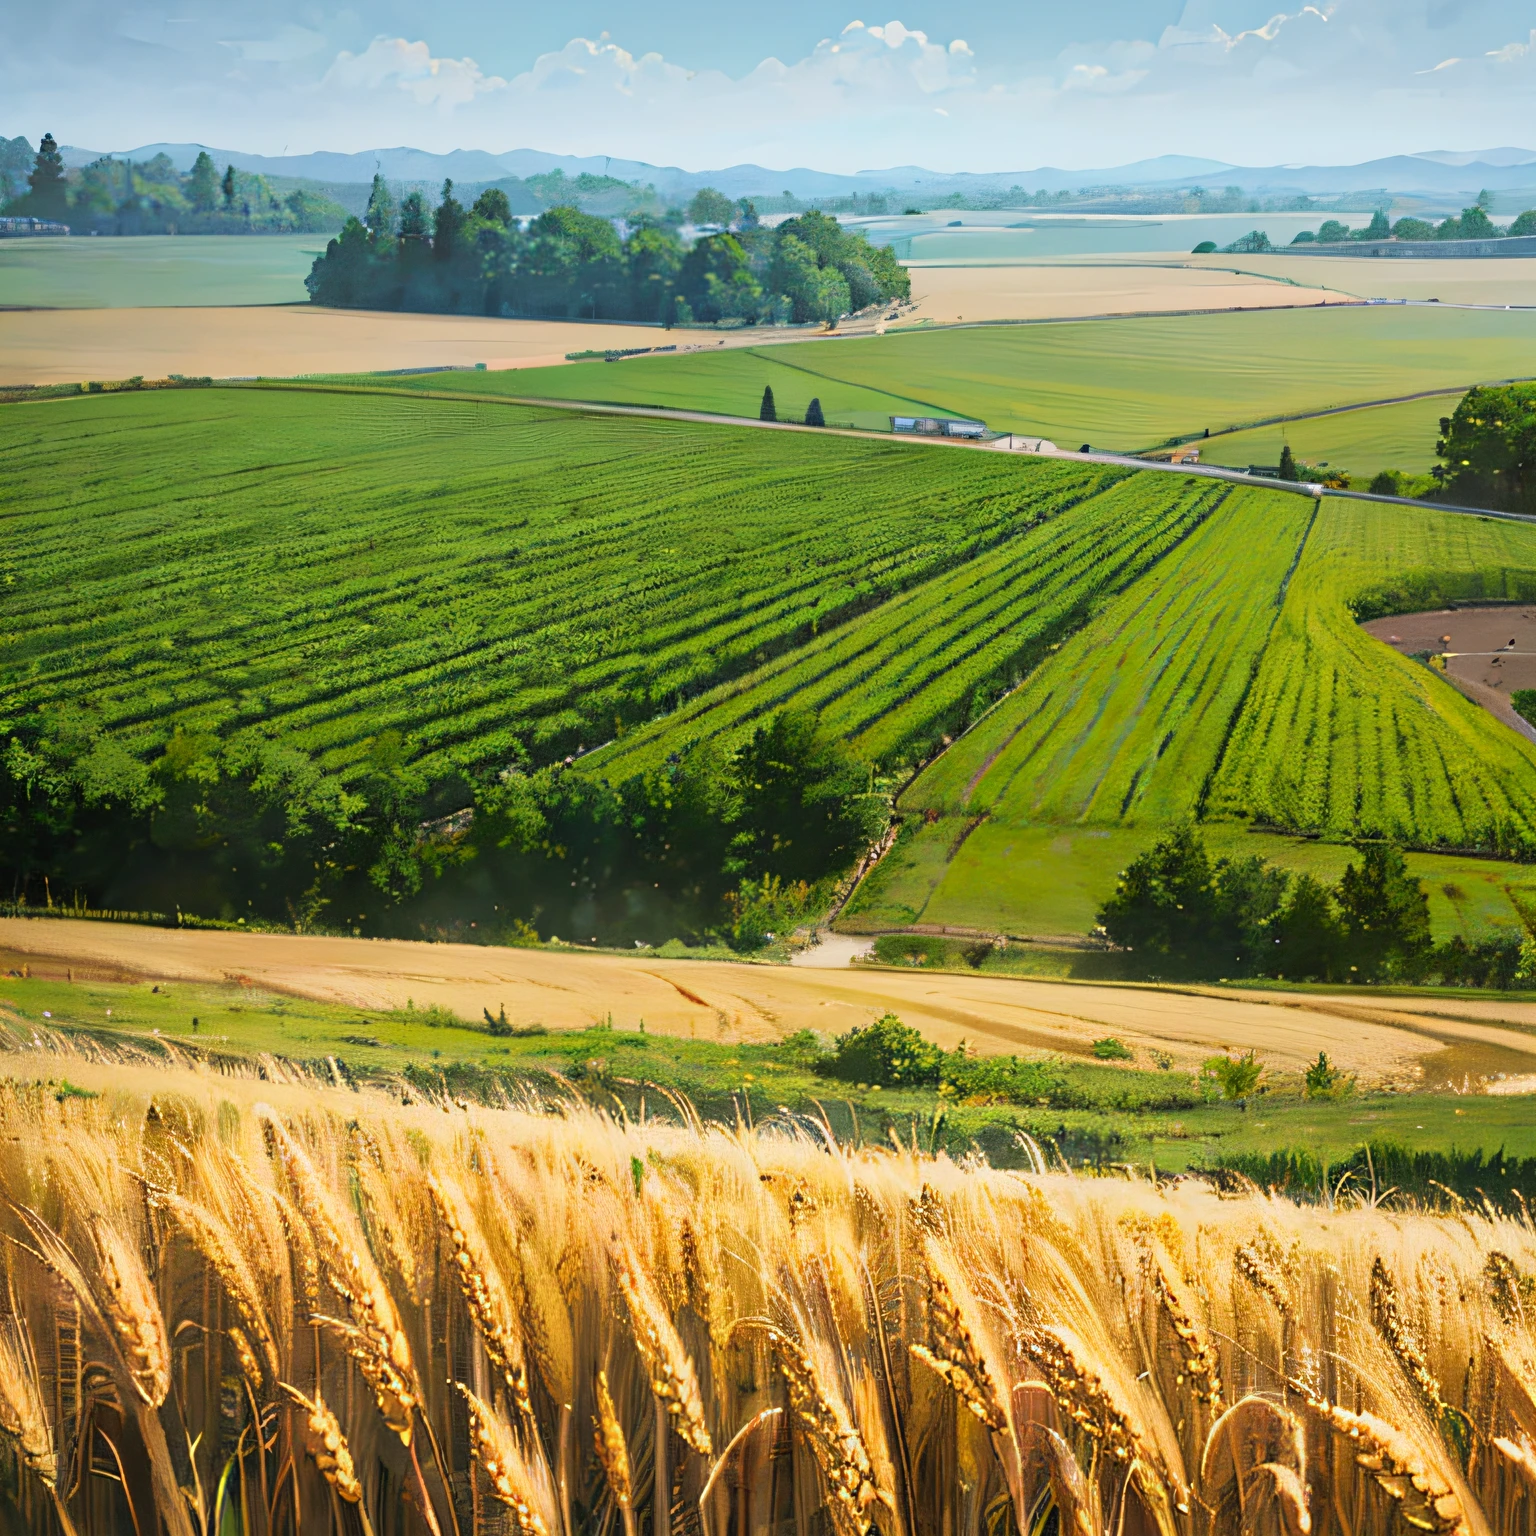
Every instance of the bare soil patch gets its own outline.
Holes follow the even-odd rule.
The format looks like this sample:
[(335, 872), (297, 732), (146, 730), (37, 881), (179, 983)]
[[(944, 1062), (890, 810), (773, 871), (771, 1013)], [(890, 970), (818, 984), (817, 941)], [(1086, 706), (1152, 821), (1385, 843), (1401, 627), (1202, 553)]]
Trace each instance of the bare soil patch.
[(1536, 689), (1536, 606), (1499, 605), (1494, 607), (1430, 611), (1368, 621), (1362, 628), (1406, 655), (1428, 653), (1445, 656), (1446, 676), (1466, 695), (1522, 735), (1536, 742), (1536, 729), (1513, 711), (1508, 695), (1519, 689)]
[(377, 940), (165, 930), (64, 920), (0, 919), (0, 948), (7, 953), (151, 977), (210, 982), (240, 980), (269, 989), (366, 1008), (441, 1005), (470, 1020), (504, 1005), (511, 1020), (577, 1030), (611, 1017), (616, 1025), (698, 1038), (769, 1042), (805, 1027), (835, 1035), (891, 1010), (948, 1049), (964, 1040), (981, 1051), (1087, 1053), (1093, 1041), (1112, 1033), (1136, 1050), (1165, 1049), (1183, 1070), (1217, 1051), (1255, 1049), (1272, 1067), (1297, 1071), (1322, 1051), (1367, 1082), (1417, 1083), (1424, 1059), (1456, 1041), (1496, 1045), (1536, 1063), (1536, 1004), (1147, 988), (867, 969), (834, 970)]

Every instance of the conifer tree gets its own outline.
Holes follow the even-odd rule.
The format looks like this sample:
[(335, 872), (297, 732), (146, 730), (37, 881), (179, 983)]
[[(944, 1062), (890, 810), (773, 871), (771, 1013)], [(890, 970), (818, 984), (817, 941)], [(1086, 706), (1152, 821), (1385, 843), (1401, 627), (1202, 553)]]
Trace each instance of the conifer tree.
[(777, 421), (775, 402), (771, 386), (765, 386), (759, 413), (759, 419), (765, 421)]
[(814, 397), (808, 407), (805, 418), (805, 424), (814, 427), (825, 427), (824, 415), (819, 397)]
[(228, 165), (222, 179), (221, 188), (226, 211), (233, 211), (236, 192), (236, 174), (233, 165)]
[(1294, 482), (1300, 479), (1291, 446), (1287, 443), (1282, 446), (1279, 464), (1278, 475), (1281, 480)]
[(207, 151), (203, 150), (199, 154), (191, 171), (187, 187), (187, 194), (194, 211), (201, 213), (211, 213), (216, 206), (219, 190), (219, 181), (214, 163)]
[(66, 217), (68, 209), (64, 163), (51, 133), (46, 133), (41, 141), (33, 170), (28, 179), (30, 190), (30, 209), (32, 216), (40, 219), (61, 220)]
[(394, 234), (397, 210), (394, 200), (382, 175), (376, 173), (373, 179), (367, 210), (363, 221), (372, 236), (377, 240), (386, 239)]

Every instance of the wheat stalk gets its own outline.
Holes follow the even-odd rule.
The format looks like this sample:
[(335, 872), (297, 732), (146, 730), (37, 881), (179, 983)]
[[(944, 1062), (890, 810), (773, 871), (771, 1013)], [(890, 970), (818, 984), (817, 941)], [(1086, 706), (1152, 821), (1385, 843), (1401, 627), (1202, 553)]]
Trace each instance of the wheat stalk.
[(353, 1318), (352, 1324), (321, 1315), (314, 1319), (346, 1338), (387, 1426), (409, 1447), (411, 1443), (414, 1415), (421, 1399), (410, 1346), (394, 1302), (372, 1258), (355, 1238), (353, 1226), (338, 1210), (309, 1159), (275, 1115), (263, 1106), (265, 1121), (293, 1187), (300, 1213), (322, 1243), (331, 1287), (347, 1301)]
[(466, 1306), (483, 1342), (490, 1364), (500, 1373), (516, 1408), (532, 1422), (533, 1410), (521, 1340), (505, 1290), (475, 1220), (460, 1189), (433, 1176), (427, 1182), (452, 1249), (451, 1264)]
[(1283, 1272), (1273, 1259), (1255, 1243), (1237, 1246), (1233, 1256), (1234, 1269), (1254, 1289), (1271, 1301), (1283, 1318), (1290, 1316), (1293, 1306), (1290, 1286)]
[(617, 1280), (628, 1307), (633, 1338), (649, 1372), (652, 1391), (666, 1411), (679, 1437), (699, 1455), (710, 1456), (712, 1448), (696, 1374), (678, 1335), (649, 1286), (642, 1281), (627, 1258), (616, 1248), (610, 1251)]
[(100, 1220), (92, 1224), (103, 1308), (115, 1336), (135, 1392), (149, 1408), (159, 1409), (170, 1391), (170, 1349), (163, 1315), (139, 1254), (113, 1225)]
[(258, 1391), (264, 1379), (275, 1382), (280, 1374), (277, 1350), (265, 1317), (265, 1309), (256, 1279), (225, 1223), (188, 1199), (169, 1191), (156, 1191), (155, 1201), (169, 1210), (215, 1272), (241, 1318), (244, 1330), (233, 1329), (230, 1336), (241, 1335), (236, 1347), (241, 1356), (242, 1369)]
[(1446, 1406), (1439, 1383), (1430, 1368), (1417, 1332), (1403, 1314), (1400, 1295), (1395, 1281), (1379, 1256), (1373, 1260), (1370, 1278), (1370, 1299), (1374, 1321), (1379, 1331), (1426, 1406), (1438, 1421), (1445, 1414)]
[(1187, 1380), (1196, 1399), (1208, 1405), (1215, 1416), (1222, 1411), (1222, 1387), (1219, 1352), (1195, 1315), (1182, 1280), (1174, 1271), (1161, 1247), (1153, 1247), (1147, 1254), (1153, 1289), (1163, 1313), (1180, 1344), (1182, 1360), (1176, 1383), (1182, 1387)]
[(1042, 1379), (1063, 1412), (1080, 1429), (1097, 1442), (1113, 1460), (1127, 1465), (1140, 1459), (1141, 1445), (1128, 1416), (1102, 1378), (1078, 1358), (1084, 1353), (1078, 1341), (1064, 1328), (1039, 1327), (1026, 1330), (1019, 1339), (1023, 1352), (1041, 1371)]
[(1402, 1507), (1404, 1518), (1417, 1528), (1440, 1535), (1472, 1536), (1460, 1499), (1441, 1475), (1429, 1467), (1420, 1449), (1408, 1435), (1374, 1414), (1353, 1412), (1309, 1393), (1305, 1403), (1337, 1434), (1354, 1443), (1356, 1463), (1372, 1474), (1383, 1491)]
[(466, 1403), (469, 1412), (471, 1449), (486, 1475), (493, 1496), (512, 1511), (521, 1536), (548, 1536), (551, 1521), (537, 1506), (548, 1502), (512, 1433), (488, 1405), (460, 1382), (458, 1388)]
[(764, 1332), (773, 1348), (788, 1393), (791, 1412), (806, 1434), (814, 1457), (832, 1494), (831, 1515), (840, 1536), (864, 1536), (873, 1522), (873, 1508), (881, 1499), (868, 1449), (842, 1406), (824, 1389), (815, 1366), (805, 1349), (780, 1329), (763, 1321), (746, 1321), (738, 1327), (754, 1327)]
[(594, 1419), (594, 1447), (612, 1498), (623, 1515), (626, 1531), (631, 1536), (634, 1528), (631, 1471), (627, 1445), (611, 1394), (606, 1371), (599, 1370), (596, 1381), (597, 1414)]
[(355, 1505), (360, 1503), (363, 1491), (356, 1474), (352, 1455), (335, 1415), (324, 1402), (317, 1388), (315, 1399), (311, 1400), (288, 1383), (280, 1383), (283, 1390), (305, 1414), (305, 1449), (326, 1481), (343, 1501)]
[(12, 1325), (0, 1330), (0, 1429), (13, 1443), (22, 1464), (39, 1477), (50, 1490), (55, 1489), (58, 1471), (58, 1457), (45, 1411), (42, 1391), (30, 1342), (19, 1326)]
[(1009, 1423), (996, 1386), (977, 1346), (973, 1330), (966, 1319), (966, 1310), (939, 1270), (930, 1251), (928, 1263), (930, 1326), (935, 1348), (916, 1343), (909, 1346), (911, 1354), (935, 1370), (955, 1392), (969, 1411), (993, 1432), (1005, 1431)]

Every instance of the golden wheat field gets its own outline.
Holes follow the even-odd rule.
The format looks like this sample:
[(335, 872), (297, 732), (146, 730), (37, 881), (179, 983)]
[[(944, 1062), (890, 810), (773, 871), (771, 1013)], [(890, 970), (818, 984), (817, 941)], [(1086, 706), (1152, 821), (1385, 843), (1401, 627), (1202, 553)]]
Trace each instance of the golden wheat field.
[(1362, 1189), (1317, 1210), (1205, 1185), (1002, 1172), (897, 1145), (849, 1149), (808, 1119), (710, 1127), (681, 1102), (657, 1101), (658, 1117), (616, 1120), (572, 1100), (484, 1107), (319, 1084), (272, 1063), (224, 1073), (35, 1038), (8, 1051), (0, 1114), (6, 1296), (0, 1326), (0, 1525), (11, 1531), (237, 1533), (793, 1536), (1263, 1536), (1528, 1533), (1536, 1510), (1536, 1344), (1530, 1329), (1536, 1237), (1529, 1222), (1463, 1208), (1447, 1218), (1390, 1208)]

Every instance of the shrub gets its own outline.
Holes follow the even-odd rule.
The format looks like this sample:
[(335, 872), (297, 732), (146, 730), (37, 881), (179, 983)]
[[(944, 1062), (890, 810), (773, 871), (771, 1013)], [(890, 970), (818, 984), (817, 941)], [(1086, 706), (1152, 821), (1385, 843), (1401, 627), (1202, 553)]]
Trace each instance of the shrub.
[(903, 1024), (895, 1014), (887, 1013), (870, 1025), (854, 1029), (836, 1039), (834, 1052), (817, 1063), (817, 1072), (846, 1081), (876, 1084), (885, 1087), (915, 1087), (938, 1084), (944, 1053), (913, 1028)]
[(1263, 1065), (1258, 1061), (1254, 1049), (1241, 1056), (1215, 1056), (1205, 1061), (1203, 1070), (1217, 1081), (1224, 1099), (1243, 1105), (1259, 1087), (1264, 1071)]
[(1101, 1060), (1134, 1060), (1134, 1053), (1117, 1038), (1110, 1035), (1093, 1041), (1091, 1048), (1094, 1057)]
[(1197, 244), (1192, 251), (1193, 254), (1207, 254), (1214, 253), (1217, 249), (1216, 243), (1211, 240), (1205, 240)]
[(1307, 1099), (1331, 1099), (1342, 1098), (1353, 1092), (1355, 1085), (1355, 1077), (1346, 1074), (1329, 1060), (1326, 1052), (1320, 1051), (1317, 1060), (1308, 1067), (1305, 1075), (1304, 1094)]
[(1529, 723), (1536, 725), (1536, 689), (1516, 689), (1510, 693), (1510, 703), (1514, 710)]

